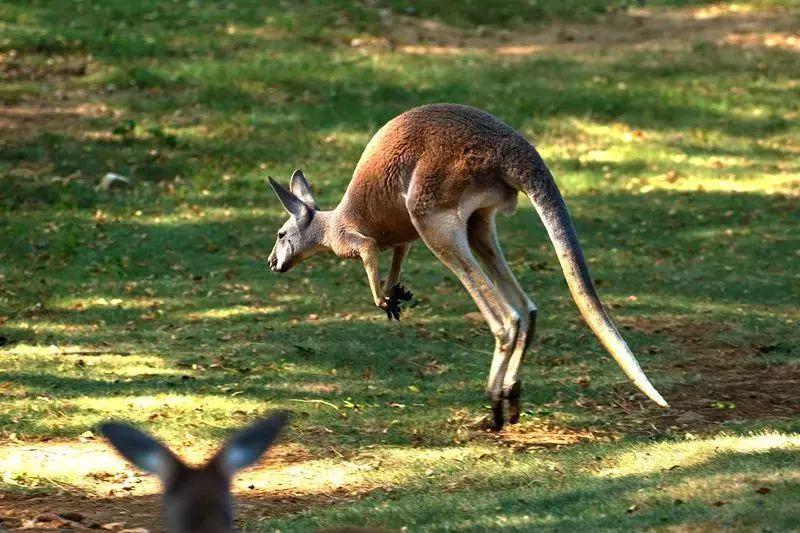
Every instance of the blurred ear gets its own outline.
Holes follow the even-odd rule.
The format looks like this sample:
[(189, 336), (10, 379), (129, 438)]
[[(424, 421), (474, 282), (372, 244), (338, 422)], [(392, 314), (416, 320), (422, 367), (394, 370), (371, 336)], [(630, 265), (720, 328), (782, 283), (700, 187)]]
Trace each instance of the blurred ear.
[(278, 411), (235, 434), (223, 447), (212, 460), (211, 463), (219, 467), (226, 476), (230, 477), (238, 470), (256, 462), (261, 456), (274, 442), (288, 421), (288, 412)]
[(313, 209), (318, 209), (317, 205), (314, 199), (310, 186), (301, 169), (296, 169), (293, 174), (290, 181), (290, 191), (306, 204)]
[(286, 211), (295, 219), (301, 228), (305, 227), (312, 218), (312, 208), (307, 205), (293, 193), (287, 190), (270, 177), (268, 177), (269, 183), (281, 202)]
[(171, 478), (180, 469), (184, 467), (183, 463), (176, 457), (162, 444), (149, 435), (127, 424), (111, 422), (100, 425), (100, 430), (120, 453), (124, 457), (143, 471), (155, 474), (164, 482)]

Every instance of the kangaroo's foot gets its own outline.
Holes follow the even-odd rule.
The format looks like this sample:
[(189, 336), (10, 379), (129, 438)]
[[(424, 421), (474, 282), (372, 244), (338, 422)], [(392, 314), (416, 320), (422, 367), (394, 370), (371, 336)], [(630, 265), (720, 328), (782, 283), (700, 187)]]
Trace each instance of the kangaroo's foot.
[(508, 424), (515, 424), (519, 422), (521, 410), (520, 404), (521, 392), (521, 381), (516, 381), (509, 387), (504, 389), (503, 393), (505, 398), (508, 403)]
[(410, 291), (406, 291), (402, 285), (396, 284), (390, 290), (389, 295), (384, 299), (385, 305), (382, 307), (386, 313), (388, 320), (394, 319), (398, 321), (401, 313), (400, 304), (410, 301), (414, 295)]
[(491, 405), (491, 420), (489, 420), (490, 423), (487, 428), (495, 432), (499, 432), (503, 427), (505, 422), (504, 417), (503, 401), (502, 399), (497, 402)]
[(503, 428), (505, 422), (504, 415), (504, 399), (500, 390), (490, 390), (492, 389), (486, 391), (486, 396), (490, 406), (490, 414), (485, 417), (483, 422), (482, 429), (498, 432)]
[[(502, 402), (497, 408), (493, 407), (491, 414), (481, 415), (475, 418), (469, 423), (466, 425), (471, 429), (476, 430), (498, 432), (503, 428)], [(500, 409), (499, 416), (495, 409)]]

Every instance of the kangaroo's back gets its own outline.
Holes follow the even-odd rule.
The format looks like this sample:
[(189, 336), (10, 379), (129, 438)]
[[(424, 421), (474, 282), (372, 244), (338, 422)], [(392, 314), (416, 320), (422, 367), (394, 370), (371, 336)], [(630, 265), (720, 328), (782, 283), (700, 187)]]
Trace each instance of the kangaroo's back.
[[(486, 112), (468, 106), (453, 104), (431, 104), (408, 110), (383, 126), (370, 140), (357, 165), (343, 201), (343, 206), (360, 228), (375, 227), (393, 234), (387, 240), (396, 241), (416, 239), (416, 233), (409, 217), (405, 200), (415, 173), (421, 186), (428, 189), (438, 198), (438, 202), (447, 201), (457, 204), (466, 192), (486, 188), (507, 195), (512, 193), (507, 184), (506, 175), (511, 167), (528, 165), (534, 153), (532, 146), (514, 129)], [(370, 234), (380, 239), (379, 231)]]
[(442, 171), (442, 178), (451, 178), (455, 171), (466, 171), (469, 165), (484, 171), (503, 170), (508, 161), (503, 159), (516, 150), (530, 146), (526, 140), (512, 128), (492, 115), (472, 107), (454, 104), (431, 104), (408, 110), (385, 124), (370, 140), (356, 167), (351, 187), (378, 186), (390, 189), (394, 192), (403, 192), (407, 190), (411, 175), (421, 159), (428, 165)]

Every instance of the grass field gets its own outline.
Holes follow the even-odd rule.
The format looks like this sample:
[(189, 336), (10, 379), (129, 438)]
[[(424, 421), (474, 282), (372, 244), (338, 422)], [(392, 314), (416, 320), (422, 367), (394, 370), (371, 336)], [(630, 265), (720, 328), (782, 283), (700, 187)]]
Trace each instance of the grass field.
[[(793, 0), (720, 4), (654, 1), (641, 10), (608, 9), (614, 2), (465, 2), (445, 8), (439, 2), (240, 2), (170, 1), (103, 2), (38, 0), (0, 3), (0, 528), (58, 525), (57, 514), (80, 512), (82, 524), (119, 522), (158, 530), (156, 482), (120, 461), (94, 433), (97, 422), (112, 418), (130, 419), (199, 461), (230, 431), (275, 408), (293, 411), (292, 426), (268, 461), (238, 477), (239, 523), (248, 531), (296, 531), (341, 524), (388, 526), (413, 531), (488, 530), (783, 530), (800, 528), (800, 306), (800, 4)], [(539, 307), (539, 330), (524, 371), (524, 411), (521, 423), (495, 435), (475, 430), (471, 422), (488, 411), (482, 394), (493, 342), (487, 326), (472, 319), (475, 306), (453, 276), (419, 243), (413, 248), (401, 280), (417, 295), (398, 325), (373, 307), (362, 266), (321, 255), (282, 277), (269, 272), (264, 262), (285, 214), (265, 184), (267, 174), (285, 181), (295, 167), (304, 168), (323, 207), (335, 206), (367, 141), (381, 124), (409, 107), (443, 100), (487, 109), (534, 140), (562, 187), (601, 295), (650, 378), (674, 407), (662, 412), (634, 390), (578, 317), (544, 231), (527, 202), (499, 228), (510, 263)], [(118, 172), (134, 180), (131, 191), (103, 192), (94, 189), (105, 172)]]

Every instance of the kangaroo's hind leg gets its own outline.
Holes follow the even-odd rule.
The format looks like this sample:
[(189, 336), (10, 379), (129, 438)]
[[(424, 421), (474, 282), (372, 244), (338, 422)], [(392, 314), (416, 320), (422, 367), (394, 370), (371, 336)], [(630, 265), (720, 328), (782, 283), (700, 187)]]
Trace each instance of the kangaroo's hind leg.
[(492, 408), (492, 428), (497, 431), (503, 427), (503, 381), (509, 361), (513, 352), (519, 328), (520, 317), (516, 310), (508, 303), (503, 295), (483, 270), (470, 249), (465, 221), (460, 218), (456, 209), (445, 211), (437, 211), (419, 216), (412, 216), (412, 220), (422, 239), (436, 256), (455, 273), (472, 297), (489, 325), (496, 341), (496, 345), (486, 386), (486, 392)]
[(537, 310), (534, 304), (523, 290), (510, 268), (499, 245), (495, 222), (496, 208), (487, 208), (475, 212), (468, 221), (468, 236), (471, 247), (482, 263), (486, 272), (505, 297), (506, 301), (516, 310), (520, 317), (519, 330), (512, 353), (505, 370), (502, 389), (503, 397), (509, 402), (509, 423), (518, 423), (520, 411), (521, 381), (519, 375), (521, 363), (534, 334)]

